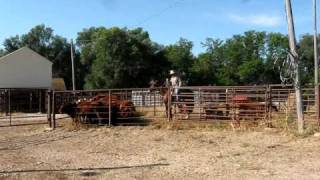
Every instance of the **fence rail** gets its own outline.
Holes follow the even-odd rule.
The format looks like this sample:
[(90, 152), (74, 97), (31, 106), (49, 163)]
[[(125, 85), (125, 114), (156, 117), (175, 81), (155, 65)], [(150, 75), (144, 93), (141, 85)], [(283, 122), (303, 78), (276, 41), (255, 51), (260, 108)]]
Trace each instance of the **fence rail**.
[[(295, 119), (295, 96), (293, 86), (272, 85), (268, 86), (216, 86), (194, 87), (180, 87), (177, 95), (173, 89), (163, 88), (152, 89), (143, 88), (121, 89), (95, 90), (71, 91), (56, 91), (53, 98), (54, 103), (53, 107), (55, 113), (58, 113), (60, 107), (64, 104), (74, 102), (87, 101), (99, 95), (108, 96), (115, 96), (118, 102), (127, 101), (132, 102), (132, 108), (134, 108), (134, 113), (121, 118), (121, 111), (118, 111), (116, 115), (109, 116), (108, 114), (111, 108), (104, 108), (100, 106), (91, 106), (91, 110), (88, 110), (87, 114), (79, 111), (76, 112), (87, 118), (93, 114), (99, 114), (104, 117), (103, 120), (110, 121), (114, 121), (109, 117), (117, 116), (117, 119), (125, 119), (130, 122), (134, 119), (164, 119), (184, 121), (225, 122), (231, 121), (235, 122), (246, 121), (273, 123), (280, 119)], [(303, 91), (304, 114), (307, 122), (317, 122), (315, 104), (314, 88), (305, 88)], [(164, 102), (164, 96), (168, 96), (173, 97)], [(99, 118), (95, 115), (91, 119)]]
[[(60, 113), (62, 107), (69, 104), (74, 106), (74, 117), (78, 118), (82, 121), (92, 121), (103, 124), (122, 123), (145, 122), (149, 120), (157, 119), (183, 121), (212, 122), (237, 122), (246, 121), (251, 122), (276, 123), (281, 119), (288, 121), (292, 121), (296, 119), (296, 115), (295, 92), (292, 86), (269, 85), (267, 86), (202, 86), (182, 87), (178, 88), (178, 94), (171, 88), (152, 88), (109, 89), (89, 90), (65, 91), (49, 91), (42, 89), (0, 89), (0, 119), (11, 119), (12, 115), (20, 119), (23, 115), (15, 115), (18, 113), (27, 113), (43, 112), (47, 111), (47, 118), (51, 126), (55, 127), (56, 114)], [(314, 88), (303, 88), (303, 105), (306, 122), (318, 123), (316, 115), (319, 111), (316, 107)], [(31, 114), (26, 114), (27, 118)]]
[(41, 114), (46, 112), (46, 89), (14, 89), (0, 89), (0, 126), (15, 125), (31, 124), (38, 123), (46, 123), (46, 117), (45, 119), (46, 114)]

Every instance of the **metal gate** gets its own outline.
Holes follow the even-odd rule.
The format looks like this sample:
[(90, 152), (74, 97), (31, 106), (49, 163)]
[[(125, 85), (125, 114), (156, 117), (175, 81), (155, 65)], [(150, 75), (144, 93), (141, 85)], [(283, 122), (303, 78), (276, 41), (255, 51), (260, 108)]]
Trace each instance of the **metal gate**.
[(47, 123), (46, 105), (46, 91), (48, 90), (42, 89), (0, 89), (0, 126), (10, 126), (25, 125), (43, 123)]

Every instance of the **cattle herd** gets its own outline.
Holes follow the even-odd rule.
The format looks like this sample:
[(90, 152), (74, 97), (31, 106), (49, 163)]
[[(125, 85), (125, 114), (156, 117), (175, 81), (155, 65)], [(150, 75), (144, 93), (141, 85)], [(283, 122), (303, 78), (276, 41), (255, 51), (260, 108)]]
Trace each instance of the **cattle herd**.
[[(75, 101), (63, 104), (59, 109), (59, 113), (68, 114), (75, 122), (90, 123), (110, 123), (108, 122), (116, 123), (121, 119), (130, 119), (138, 116), (134, 103), (130, 100), (121, 100), (117, 95), (99, 94), (91, 98), (82, 98)], [(270, 110), (277, 111), (277, 107), (265, 101), (258, 101), (257, 99), (251, 98), (247, 95), (235, 95), (226, 101), (226, 98), (220, 95), (211, 99), (205, 96), (201, 101), (200, 105), (203, 110), (204, 119), (207, 120), (254, 120), (265, 119)], [(183, 119), (189, 119), (189, 114), (191, 114), (196, 104), (193, 95), (192, 97), (193, 92), (188, 92), (186, 97), (181, 96), (179, 100), (171, 99), (174, 101), (180, 101), (176, 103), (180, 113), (184, 114)], [(163, 93), (159, 92), (165, 105), (167, 106), (168, 102), (166, 97), (167, 93)], [(172, 108), (166, 108), (167, 111)], [(220, 101), (224, 98), (223, 102)], [(168, 111), (167, 116), (168, 118)]]
[(97, 122), (102, 123), (108, 123), (110, 118), (111, 122), (116, 122), (116, 120), (124, 118), (133, 117), (136, 112), (133, 102), (128, 100), (119, 100), (117, 96), (113, 95), (109, 96), (110, 95), (100, 94), (94, 97), (86, 100), (86, 98), (80, 99), (74, 102), (66, 103), (61, 106), (58, 113), (67, 114), (75, 121), (86, 123), (93, 123)]

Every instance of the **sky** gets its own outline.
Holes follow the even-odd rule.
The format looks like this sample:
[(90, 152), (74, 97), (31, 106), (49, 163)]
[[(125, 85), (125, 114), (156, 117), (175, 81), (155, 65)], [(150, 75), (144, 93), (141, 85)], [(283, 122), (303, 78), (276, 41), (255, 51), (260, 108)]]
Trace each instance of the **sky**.
[[(148, 31), (152, 40), (165, 45), (174, 43), (178, 41), (180, 37), (186, 38), (194, 42), (194, 47), (193, 52), (197, 54), (204, 51), (201, 43), (208, 37), (213, 38), (226, 39), (249, 30), (287, 33), (287, 27), (284, 6), (284, 0), (0, 0), (0, 41), (2, 45), (5, 38), (26, 33), (33, 27), (40, 24), (43, 24), (54, 29), (55, 34), (63, 36), (69, 39), (76, 38), (78, 32), (86, 28), (94, 26), (100, 26), (111, 27), (115, 26), (132, 28), (141, 27)], [(292, 0), (293, 11), (295, 20), (297, 38), (306, 33), (312, 33), (312, 0)]]

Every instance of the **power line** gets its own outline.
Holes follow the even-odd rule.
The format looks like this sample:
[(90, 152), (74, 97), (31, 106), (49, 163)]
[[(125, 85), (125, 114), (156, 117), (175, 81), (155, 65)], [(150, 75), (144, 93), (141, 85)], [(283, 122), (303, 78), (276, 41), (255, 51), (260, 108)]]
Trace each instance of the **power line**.
[[(165, 8), (159, 11), (159, 12), (149, 16), (150, 17), (148, 17), (137, 23), (138, 24), (131, 27), (138, 27), (142, 25), (151, 20), (160, 16), (169, 10), (174, 8), (185, 0), (177, 0), (175, 1), (171, 4), (169, 5)], [(105, 38), (95, 38), (97, 39), (93, 39), (89, 40), (90, 39), (84, 40), (86, 39), (82, 40), (77, 40), (77, 42), (92, 42), (103, 39)]]
[(157, 13), (154, 14), (148, 17), (141, 21), (136, 25), (134, 26), (139, 26), (146, 23), (147, 22), (151, 20), (160, 16), (169, 10), (174, 8), (178, 5), (184, 1), (185, 0), (177, 0), (172, 3), (173, 4), (168, 5), (168, 6)]

